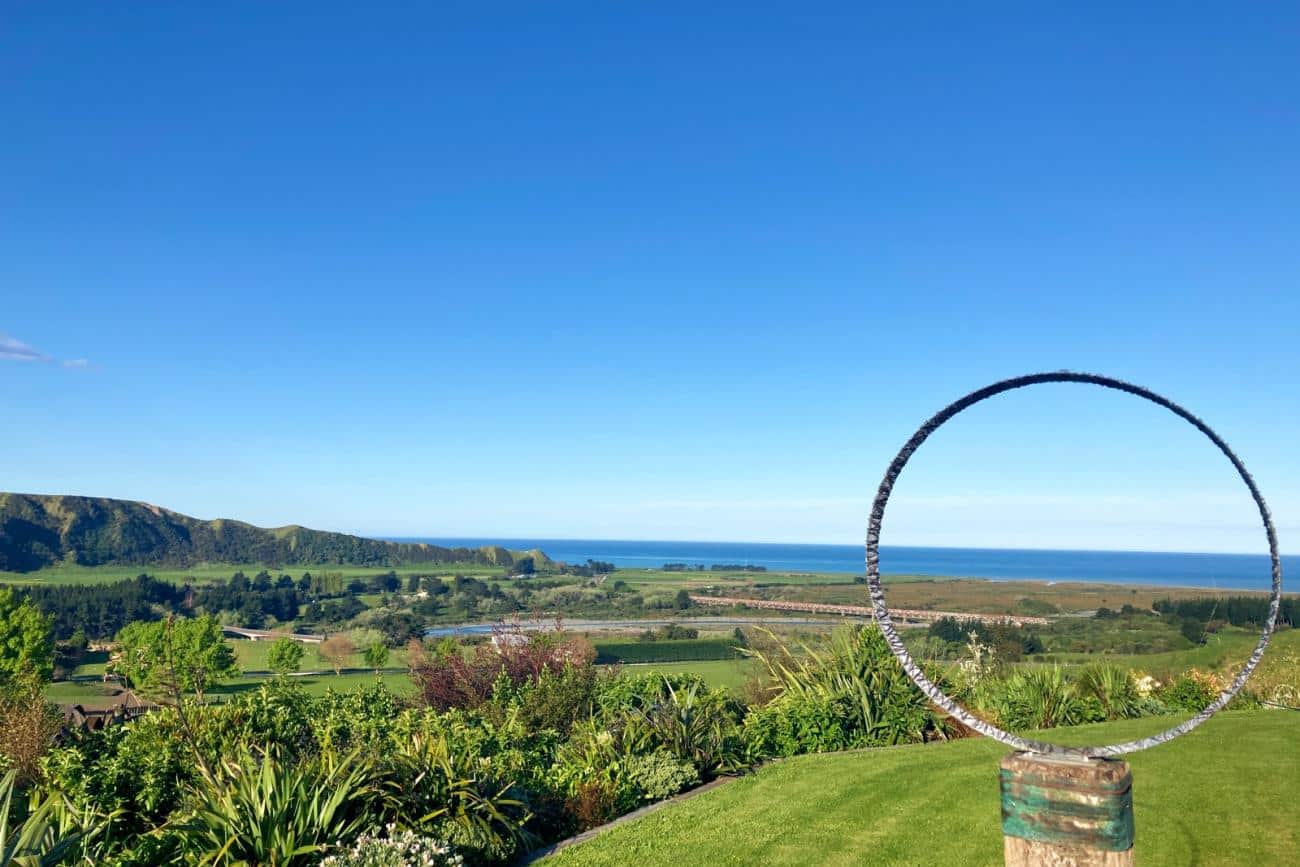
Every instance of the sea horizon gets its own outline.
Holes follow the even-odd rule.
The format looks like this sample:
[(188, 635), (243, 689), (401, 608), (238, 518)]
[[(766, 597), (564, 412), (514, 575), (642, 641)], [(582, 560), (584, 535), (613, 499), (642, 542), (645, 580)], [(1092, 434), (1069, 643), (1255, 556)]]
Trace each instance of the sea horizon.
[[(984, 548), (921, 546), (881, 546), (881, 573), (1007, 580), (1071, 581), (1267, 591), (1271, 588), (1271, 566), (1268, 554), (1028, 548)], [(476, 547), (489, 544), (502, 545), (515, 550), (539, 549), (554, 560), (580, 564), (591, 558), (626, 568), (662, 568), (665, 563), (685, 563), (688, 567), (726, 565), (762, 567), (771, 572), (863, 573), (864, 546), (839, 544), (649, 540), (445, 537), (389, 537), (396, 541), (417, 541), (448, 547)], [(1294, 555), (1283, 555), (1283, 574), (1300, 564)]]

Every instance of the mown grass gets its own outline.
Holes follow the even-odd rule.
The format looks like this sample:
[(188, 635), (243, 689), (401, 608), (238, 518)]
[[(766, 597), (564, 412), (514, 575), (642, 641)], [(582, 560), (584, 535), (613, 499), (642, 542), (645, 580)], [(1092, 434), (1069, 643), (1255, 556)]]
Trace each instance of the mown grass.
[[(267, 657), (273, 641), (230, 640), (228, 643), (234, 648), (238, 665), (244, 672), (264, 672), (270, 669)], [(317, 644), (303, 643), (304, 652), (297, 670), (303, 672), (327, 670), (332, 666), (319, 656)], [(406, 666), (406, 653), (405, 648), (390, 649), (386, 668), (397, 668)], [(364, 668), (365, 664), (362, 653), (357, 651), (345, 664), (343, 668)]]
[[(59, 704), (80, 704), (88, 708), (108, 707), (123, 703), (123, 696), (118, 685), (97, 680), (103, 673), (107, 654), (99, 653), (74, 671), (75, 681), (58, 681), (46, 687), (46, 697)], [(745, 659), (705, 660), (624, 665), (622, 669), (634, 673), (697, 673), (711, 686), (739, 690), (754, 671), (752, 663)], [(314, 646), (305, 644), (306, 650), (298, 671), (314, 673), (292, 678), (314, 695), (321, 695), (328, 688), (345, 691), (372, 684), (376, 678), (373, 672), (366, 671), (359, 653), (351, 660), (343, 674), (335, 676), (317, 656)], [(267, 670), (266, 654), (272, 642), (231, 641), (241, 669), (246, 672), (258, 672)], [(389, 688), (403, 695), (413, 694), (414, 687), (408, 674), (398, 670), (405, 666), (405, 652), (399, 648), (391, 651), (389, 661), (381, 678)], [(208, 691), (217, 700), (265, 683), (271, 674), (246, 674)]]
[[(330, 672), (314, 675), (294, 676), (292, 680), (314, 696), (322, 695), (329, 689), (345, 692), (373, 684), (379, 678), (393, 692), (403, 695), (414, 694), (414, 684), (405, 672), (387, 670), (377, 677), (372, 671), (350, 671), (337, 676)], [(50, 701), (64, 705), (79, 704), (89, 709), (113, 707), (124, 703), (126, 696), (115, 684), (92, 681), (75, 682), (59, 681), (46, 686), (45, 695)], [(241, 676), (210, 689), (206, 694), (211, 700), (222, 701), (239, 693), (256, 688), (268, 681), (267, 676)]]
[[(640, 866), (693, 864), (730, 865), (1002, 865), (997, 763), (1006, 748), (984, 738), (951, 743), (803, 757), (764, 767), (755, 774), (611, 830), (541, 862), (556, 867), (636, 864)], [(1222, 713), (1197, 731), (1175, 742), (1132, 756), (1137, 834), (1136, 861), (1144, 865), (1292, 864), (1300, 847), (1300, 713), (1281, 711), (1234, 711)], [(1139, 729), (1127, 722), (1053, 730), (1051, 738), (1076, 745), (1128, 739)]]
[(710, 660), (672, 663), (666, 662), (622, 665), (622, 670), (632, 674), (651, 673), (669, 674), (680, 673), (691, 673), (699, 675), (709, 686), (725, 688), (738, 691), (756, 671), (753, 661), (746, 659), (735, 660)]

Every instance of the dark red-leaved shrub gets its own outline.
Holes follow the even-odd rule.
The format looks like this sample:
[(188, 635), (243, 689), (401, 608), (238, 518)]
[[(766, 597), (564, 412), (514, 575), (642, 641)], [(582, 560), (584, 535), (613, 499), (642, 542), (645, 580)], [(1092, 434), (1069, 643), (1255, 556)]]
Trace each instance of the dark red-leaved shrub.
[(584, 831), (604, 824), (618, 815), (617, 795), (611, 784), (599, 781), (579, 784), (575, 794), (566, 801), (565, 808), (568, 813), (576, 821), (578, 831)]
[(576, 672), (593, 674), (594, 648), (583, 638), (566, 634), (560, 630), (525, 633), (518, 629), (504, 627), (494, 631), (491, 643), (476, 646), (466, 655), (460, 647), (443, 647), (438, 653), (420, 658), (413, 667), (412, 676), (426, 704), (439, 711), (455, 708), (476, 709), (491, 700), (498, 680), (504, 675), (512, 688), (523, 688), (537, 683), (546, 673), (555, 676)]

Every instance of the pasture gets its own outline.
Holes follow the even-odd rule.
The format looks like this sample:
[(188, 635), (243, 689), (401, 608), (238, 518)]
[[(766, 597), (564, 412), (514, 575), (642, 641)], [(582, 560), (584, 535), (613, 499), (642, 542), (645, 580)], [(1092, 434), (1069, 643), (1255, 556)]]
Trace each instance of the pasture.
[[(360, 578), (387, 573), (390, 569), (382, 566), (320, 565), (302, 565), (278, 567), (246, 563), (242, 564), (201, 564), (185, 567), (140, 565), (136, 566), (94, 566), (57, 565), (30, 572), (0, 571), (0, 584), (43, 584), (50, 585), (105, 584), (134, 578), (141, 574), (148, 574), (157, 579), (180, 584), (198, 584), (227, 579), (240, 570), (251, 577), (264, 570), (274, 575), (287, 574), (298, 577), (305, 573), (342, 575), (344, 579)], [(447, 576), (457, 574), (477, 576), (500, 576), (502, 569), (477, 563), (424, 563), (392, 568), (402, 579), (413, 574)]]
[[(1006, 581), (963, 578), (939, 579), (904, 576), (893, 578), (886, 576), (886, 602), (896, 607), (998, 614), (1050, 615), (1056, 613), (1091, 612), (1103, 606), (1118, 611), (1125, 603), (1141, 609), (1149, 608), (1159, 599), (1242, 595), (1247, 591), (1080, 582)], [(864, 586), (839, 582), (768, 587), (762, 594), (765, 598), (832, 604), (869, 605), (867, 590)]]

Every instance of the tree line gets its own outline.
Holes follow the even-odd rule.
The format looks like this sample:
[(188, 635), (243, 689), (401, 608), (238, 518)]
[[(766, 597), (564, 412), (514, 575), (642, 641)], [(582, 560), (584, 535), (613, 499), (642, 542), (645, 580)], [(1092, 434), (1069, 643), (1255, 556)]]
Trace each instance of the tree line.
[[(1192, 619), (1205, 623), (1218, 620), (1234, 625), (1262, 627), (1267, 618), (1270, 602), (1268, 597), (1260, 595), (1244, 595), (1227, 597), (1205, 597), (1181, 599), (1162, 599), (1154, 602), (1153, 609), (1163, 614)], [(1300, 597), (1283, 597), (1279, 608), (1278, 625), (1296, 625), (1300, 620)]]

